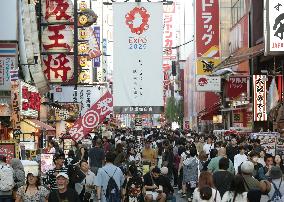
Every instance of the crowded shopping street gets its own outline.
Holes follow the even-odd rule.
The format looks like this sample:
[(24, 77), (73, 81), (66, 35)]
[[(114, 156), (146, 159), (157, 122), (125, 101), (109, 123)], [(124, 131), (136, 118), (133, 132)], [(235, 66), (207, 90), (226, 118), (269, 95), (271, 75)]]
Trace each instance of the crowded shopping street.
[(0, 202), (284, 202), (284, 0), (0, 0)]

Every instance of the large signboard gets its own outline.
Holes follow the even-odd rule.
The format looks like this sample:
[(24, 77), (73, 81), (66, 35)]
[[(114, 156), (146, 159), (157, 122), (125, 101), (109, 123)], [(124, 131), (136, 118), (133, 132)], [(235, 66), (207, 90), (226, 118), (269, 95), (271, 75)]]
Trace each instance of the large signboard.
[(104, 121), (104, 120), (113, 110), (113, 102), (112, 95), (108, 92), (107, 92), (89, 109), (86, 112), (83, 116), (74, 123), (74, 126), (70, 129), (69, 133), (73, 140), (77, 142), (83, 138), (93, 130), (99, 124)]
[(212, 76), (200, 75), (196, 75), (196, 89), (197, 91), (210, 92), (220, 92), (221, 90), (221, 77), (219, 76)]
[[(54, 100), (55, 100), (61, 103), (80, 103), (81, 105), (81, 114), (83, 114), (102, 96), (106, 90), (103, 86), (97, 87), (78, 86), (76, 91), (74, 86), (58, 86), (54, 87)], [(99, 91), (98, 87), (99, 88), (101, 89)]]
[(115, 65), (113, 73), (114, 107), (115, 113), (129, 113), (126, 109), (132, 107), (139, 107), (143, 110), (139, 111), (134, 110), (130, 113), (150, 113), (145, 111), (144, 107), (151, 107), (152, 109), (151, 113), (162, 113), (163, 105), (163, 73), (162, 69), (163, 47), (163, 3), (113, 3), (114, 23), (114, 63)]
[(219, 57), (219, 4), (219, 0), (197, 0), (196, 3), (196, 47), (197, 57)]
[(267, 95), (267, 91), (266, 86), (267, 76), (265, 75), (253, 75), (254, 96), (254, 121), (266, 121), (267, 119), (267, 113), (266, 109), (267, 99), (266, 100)]
[(205, 75), (209, 74), (213, 71), (214, 67), (220, 63), (219, 42), (219, 25), (220, 27), (219, 18), (219, 0), (200, 0), (196, 2), (196, 24), (195, 22), (196, 28), (196, 56), (198, 59), (196, 66), (196, 73), (199, 75)]
[(266, 10), (267, 18), (263, 21), (267, 23), (263, 26), (267, 28), (267, 32), (268, 36), (267, 37), (266, 50), (271, 53), (279, 52), (284, 51), (284, 37), (283, 22), (282, 22), (284, 18), (284, 0), (267, 0), (266, 3)]
[(37, 118), (39, 114), (41, 101), (40, 93), (38, 91), (36, 87), (23, 82), (20, 82), (19, 90), (20, 104), (20, 112), (22, 116)]

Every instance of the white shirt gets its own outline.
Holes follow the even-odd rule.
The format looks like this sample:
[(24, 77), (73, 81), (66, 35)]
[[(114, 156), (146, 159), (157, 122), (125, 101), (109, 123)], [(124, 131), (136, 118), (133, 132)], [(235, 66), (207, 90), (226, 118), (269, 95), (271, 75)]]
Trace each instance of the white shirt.
[[(84, 184), (85, 185), (95, 185), (95, 177), (96, 177), (94, 173), (89, 170), (87, 174), (86, 173), (86, 178), (80, 183), (76, 183), (75, 185), (75, 189), (79, 196), (83, 189)], [(94, 190), (91, 190), (86, 187), (86, 191), (92, 193), (91, 198), (92, 200), (94, 197)]]
[(236, 154), (238, 155), (234, 156), (234, 163), (235, 173), (238, 173), (238, 167), (242, 164), (240, 163), (244, 163), (243, 162), (248, 160), (246, 155), (245, 154), (241, 155), (242, 154)]
[(213, 148), (214, 150), (214, 144), (213, 143), (211, 144), (206, 143), (205, 145), (204, 143), (203, 150), (206, 154), (210, 154), (210, 152)]
[[(226, 202), (233, 201), (234, 197), (234, 192), (230, 191), (229, 191), (225, 192), (225, 193), (222, 198), (222, 202)], [(247, 202), (247, 192), (243, 192), (242, 194), (238, 194), (235, 199), (235, 202)]]
[[(193, 198), (192, 202), (221, 202), (221, 197), (219, 191), (215, 190), (217, 189), (212, 188), (212, 195), (210, 199), (208, 200), (202, 200), (200, 196), (199, 188), (196, 188), (194, 191), (193, 196)], [(215, 199), (216, 197), (216, 201)]]

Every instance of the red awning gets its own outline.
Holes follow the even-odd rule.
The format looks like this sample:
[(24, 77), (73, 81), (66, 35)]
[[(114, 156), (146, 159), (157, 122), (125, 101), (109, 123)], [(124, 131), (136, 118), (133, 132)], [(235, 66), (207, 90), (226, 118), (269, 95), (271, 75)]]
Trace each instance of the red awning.
[(29, 124), (33, 126), (34, 127), (39, 128), (41, 130), (51, 131), (55, 131), (56, 129), (49, 125), (36, 119), (25, 119), (24, 121)]
[(219, 103), (216, 103), (209, 107), (204, 109), (198, 113), (199, 116), (201, 120), (213, 120), (213, 116), (216, 115), (220, 114), (220, 110), (221, 102), (217, 102)]

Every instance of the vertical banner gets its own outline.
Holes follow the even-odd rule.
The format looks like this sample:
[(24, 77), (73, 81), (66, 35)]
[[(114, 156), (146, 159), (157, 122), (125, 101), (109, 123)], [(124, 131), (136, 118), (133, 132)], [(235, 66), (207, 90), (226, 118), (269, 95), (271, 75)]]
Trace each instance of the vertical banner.
[(114, 105), (114, 109), (115, 113), (136, 114), (134, 113), (145, 114), (162, 113), (163, 109), (163, 72), (162, 68), (163, 48), (163, 3), (148, 3), (113, 3), (114, 25), (114, 63), (115, 65), (113, 73)]
[(266, 86), (267, 76), (265, 75), (253, 75), (254, 94), (254, 121), (265, 121), (267, 120), (266, 101), (266, 92), (267, 94)]
[(271, 52), (279, 52), (284, 51), (284, 33), (283, 29), (284, 9), (284, 0), (276, 0), (278, 1), (272, 0), (267, 0), (266, 3), (266, 8), (268, 8), (268, 18), (263, 21), (267, 24), (264, 26), (268, 28), (267, 35), (268, 33), (268, 43), (264, 43), (268, 46), (268, 51)]
[[(198, 60), (197, 69), (197, 74), (207, 74), (211, 73), (214, 67), (220, 63), (219, 56), (220, 58), (219, 49), (219, 28), (220, 24), (219, 13), (219, 0), (197, 0), (196, 3), (196, 52)], [(200, 62), (204, 60), (206, 62)], [(215, 60), (211, 59), (215, 58)]]
[(88, 110), (86, 112), (82, 117), (75, 122), (73, 127), (70, 129), (69, 133), (73, 140), (77, 142), (83, 138), (95, 128), (99, 124), (104, 121), (104, 120), (113, 110), (113, 100), (112, 95), (108, 92), (107, 92)]

